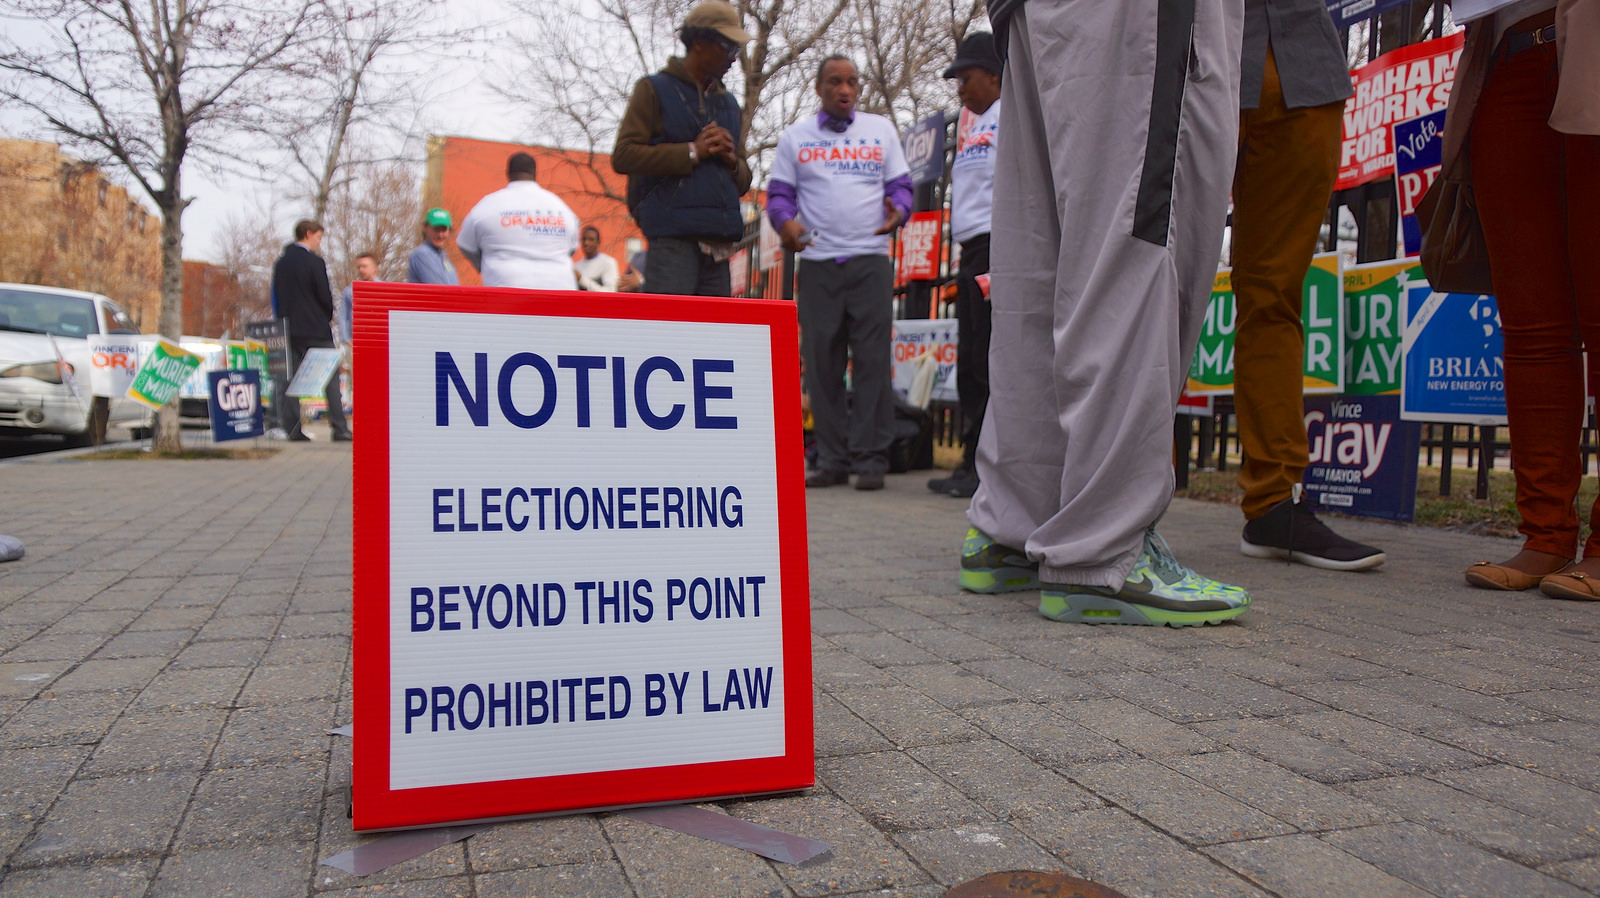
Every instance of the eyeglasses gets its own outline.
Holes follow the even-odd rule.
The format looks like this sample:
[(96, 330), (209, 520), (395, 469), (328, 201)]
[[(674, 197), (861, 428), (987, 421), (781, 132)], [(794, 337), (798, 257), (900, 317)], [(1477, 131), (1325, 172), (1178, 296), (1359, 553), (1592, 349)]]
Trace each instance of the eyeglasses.
[(737, 61), (743, 46), (738, 43), (725, 38), (719, 38), (717, 44), (724, 52), (729, 61)]

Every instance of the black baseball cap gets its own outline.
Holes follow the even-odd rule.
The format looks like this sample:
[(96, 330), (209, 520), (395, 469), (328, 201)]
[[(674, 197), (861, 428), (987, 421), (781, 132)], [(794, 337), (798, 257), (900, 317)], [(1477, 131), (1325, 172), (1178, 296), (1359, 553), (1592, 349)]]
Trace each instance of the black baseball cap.
[(961, 43), (954, 61), (942, 76), (947, 79), (956, 77), (961, 70), (974, 67), (981, 68), (999, 75), (1003, 73), (1003, 64), (996, 50), (994, 35), (989, 32), (974, 32), (966, 37)]

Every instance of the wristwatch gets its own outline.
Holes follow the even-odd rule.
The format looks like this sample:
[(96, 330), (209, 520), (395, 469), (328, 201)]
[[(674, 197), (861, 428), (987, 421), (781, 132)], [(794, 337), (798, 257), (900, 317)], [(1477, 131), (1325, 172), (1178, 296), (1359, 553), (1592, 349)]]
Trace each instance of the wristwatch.
[(699, 160), (699, 156), (694, 142), (690, 142), (688, 145), (688, 154), (692, 164), (697, 164)]

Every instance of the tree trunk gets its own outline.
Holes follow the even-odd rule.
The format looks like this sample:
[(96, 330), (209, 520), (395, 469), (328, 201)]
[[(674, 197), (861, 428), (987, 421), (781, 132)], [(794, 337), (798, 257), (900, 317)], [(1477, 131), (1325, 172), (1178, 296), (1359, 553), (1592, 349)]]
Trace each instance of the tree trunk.
[[(183, 286), (181, 217), (184, 205), (174, 174), (159, 202), (162, 218), (161, 256), (162, 260), (161, 303), (158, 330), (162, 336), (174, 343), (180, 340), (182, 333), (182, 302)], [(175, 453), (182, 451), (178, 404), (176, 397), (156, 413), (153, 443), (154, 452)]]

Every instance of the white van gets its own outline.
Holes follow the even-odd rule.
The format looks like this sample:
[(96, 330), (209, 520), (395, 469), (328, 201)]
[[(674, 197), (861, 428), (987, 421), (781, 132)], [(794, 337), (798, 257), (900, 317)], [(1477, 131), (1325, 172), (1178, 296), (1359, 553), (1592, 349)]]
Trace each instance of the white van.
[(93, 334), (139, 334), (138, 329), (120, 306), (104, 295), (53, 287), (0, 283), (0, 435), (61, 434), (70, 445), (86, 445), (104, 437), (107, 423), (131, 423), (141, 427), (149, 421), (148, 409), (129, 398), (92, 397), (90, 386), (91, 356), (87, 338)]

